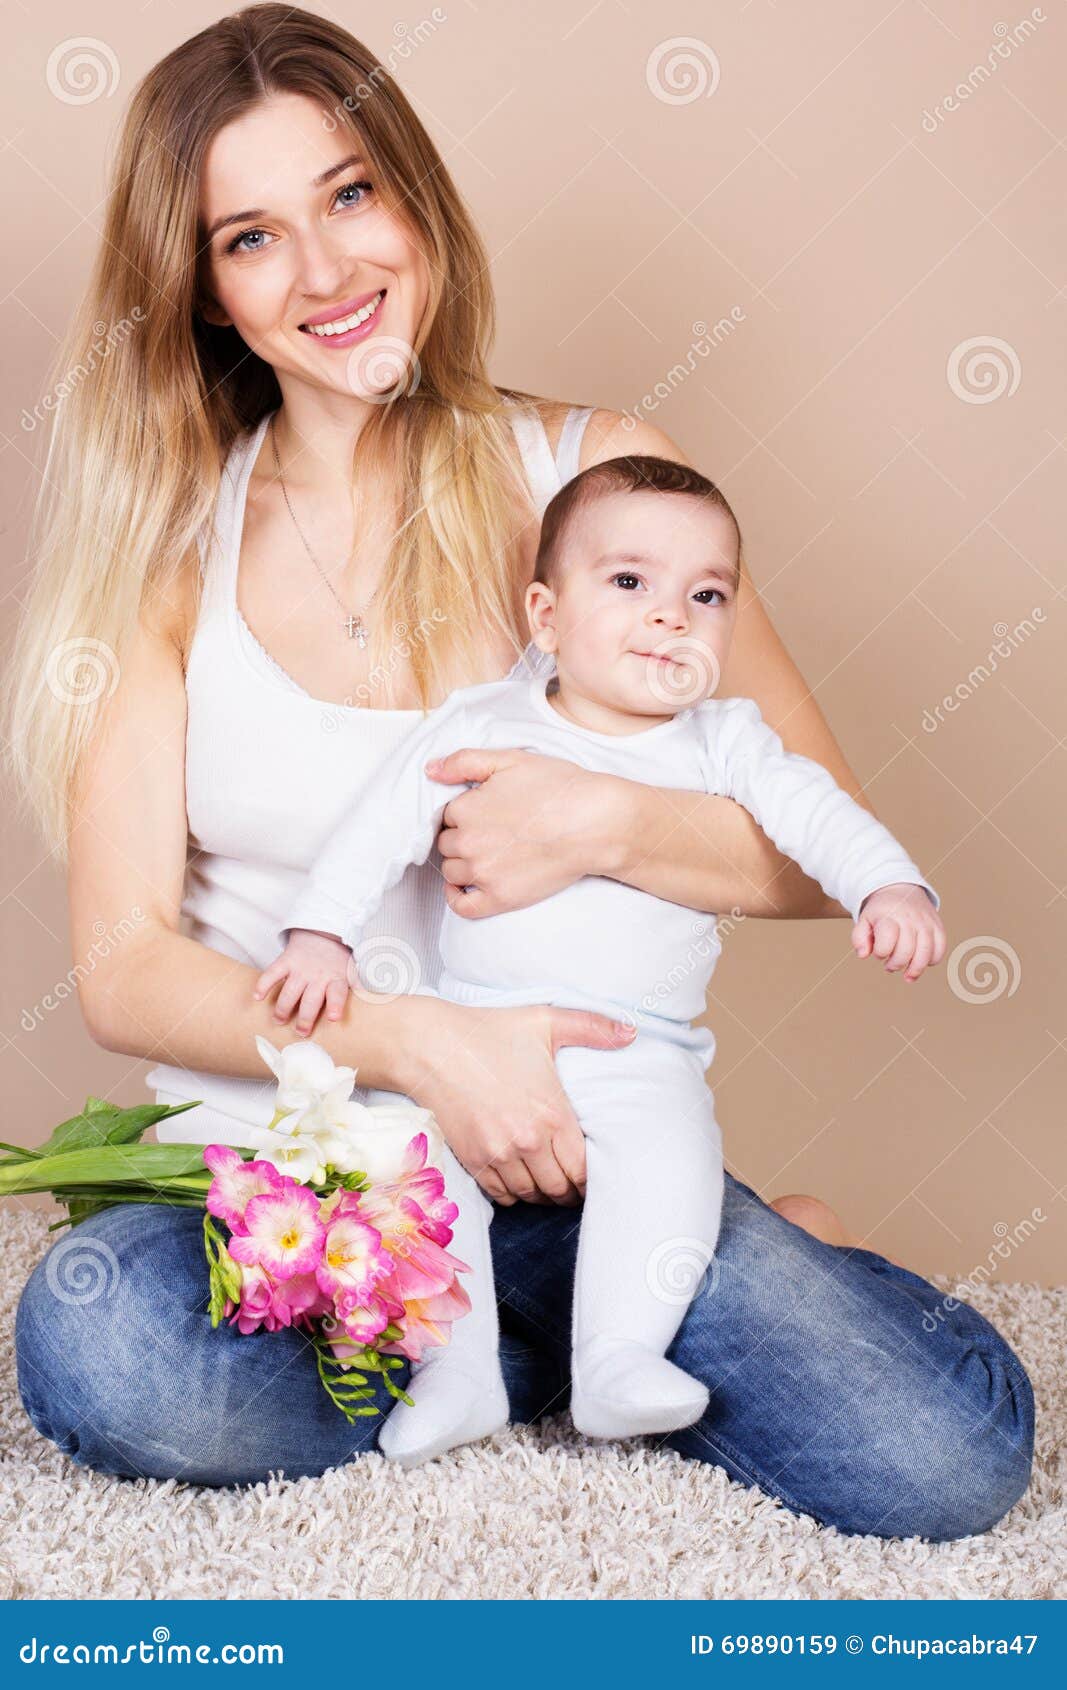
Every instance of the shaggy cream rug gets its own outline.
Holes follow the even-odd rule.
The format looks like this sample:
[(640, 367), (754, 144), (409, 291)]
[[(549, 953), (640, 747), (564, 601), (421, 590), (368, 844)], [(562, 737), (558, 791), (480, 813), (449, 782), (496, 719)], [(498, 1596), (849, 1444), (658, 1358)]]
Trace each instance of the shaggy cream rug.
[(18, 1400), (10, 1336), (18, 1290), (45, 1245), (43, 1216), (12, 1212), (0, 1215), (0, 1234), (8, 1267), (2, 1282), (3, 1371), (0, 1377), (0, 1597), (149, 1598), (239, 1597), (524, 1598), (1061, 1598), (1067, 1595), (1067, 1507), (1065, 1501), (1067, 1290), (1018, 1284), (985, 1287), (974, 1300), (1017, 1349), (1031, 1373), (1038, 1401), (1038, 1449), (1031, 1490), (993, 1532), (946, 1544), (847, 1536), (795, 1515), (716, 1469), (639, 1440), (606, 1446), (583, 1445), (564, 1416), (510, 1431), (408, 1473), (372, 1453), (322, 1479), (272, 1482), (236, 1492), (103, 1477), (77, 1468), (32, 1430)]

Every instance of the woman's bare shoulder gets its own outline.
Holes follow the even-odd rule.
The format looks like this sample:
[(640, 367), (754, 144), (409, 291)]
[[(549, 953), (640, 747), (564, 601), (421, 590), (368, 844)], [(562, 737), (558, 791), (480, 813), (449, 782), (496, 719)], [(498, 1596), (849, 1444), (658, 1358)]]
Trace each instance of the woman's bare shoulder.
[[(619, 455), (634, 454), (662, 456), (681, 463), (690, 462), (680, 446), (664, 431), (646, 419), (640, 419), (607, 407), (594, 407), (582, 435), (579, 464), (580, 470)], [(582, 407), (578, 401), (526, 395), (526, 402), (534, 407), (540, 416), (551, 447), (554, 451), (568, 411)]]
[(691, 463), (683, 450), (667, 433), (647, 420), (606, 408), (596, 408), (589, 419), (582, 437), (580, 456), (580, 470), (614, 457), (626, 455), (652, 455), (685, 464)]

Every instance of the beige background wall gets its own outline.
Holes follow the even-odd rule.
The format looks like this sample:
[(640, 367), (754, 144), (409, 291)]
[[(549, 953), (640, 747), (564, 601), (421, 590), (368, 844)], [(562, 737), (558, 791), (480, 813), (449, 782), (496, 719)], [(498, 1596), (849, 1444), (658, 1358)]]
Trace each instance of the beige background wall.
[[(874, 804), (940, 889), (952, 956), (913, 987), (850, 955), (847, 922), (741, 923), (728, 940), (711, 1007), (721, 1045), (712, 1076), (731, 1169), (768, 1197), (802, 1189), (827, 1195), (874, 1244), (920, 1270), (1054, 1282), (1067, 1278), (1062, 1097), (1067, 1079), (1064, 733), (1065, 219), (1064, 85), (1067, 18), (1059, 0), (1029, 11), (990, 0), (822, 0), (816, 9), (761, 0), (663, 6), (449, 1), (442, 5), (324, 7), (375, 48), (413, 100), (477, 216), (492, 255), (501, 316), (493, 374), (537, 393), (650, 414), (727, 490), (742, 519), (752, 574)], [(95, 251), (108, 150), (132, 87), (152, 61), (221, 12), (210, 4), (127, 6), (104, 0), (88, 14), (81, 5), (20, 6), (4, 64), (6, 242), (3, 247), (5, 610), (13, 616), (26, 568), (24, 528), (43, 462), (44, 432), (20, 426)], [(35, 841), (7, 824), (2, 873), (4, 1137), (35, 1139), (92, 1093), (142, 1100), (145, 1066), (95, 1048), (70, 992), (64, 884)], [(63, 44), (94, 36), (97, 83), (64, 83)]]

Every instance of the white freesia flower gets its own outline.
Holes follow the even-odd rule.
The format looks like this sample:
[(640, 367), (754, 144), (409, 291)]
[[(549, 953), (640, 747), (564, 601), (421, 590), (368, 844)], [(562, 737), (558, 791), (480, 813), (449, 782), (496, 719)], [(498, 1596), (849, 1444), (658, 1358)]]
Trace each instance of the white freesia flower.
[(248, 1127), (246, 1134), (246, 1147), (255, 1150), (259, 1160), (268, 1162), (280, 1172), (301, 1183), (319, 1184), (326, 1178), (325, 1159), (320, 1146), (314, 1137), (284, 1132), (269, 1128)]
[(332, 1119), (334, 1110), (349, 1099), (355, 1080), (356, 1069), (336, 1065), (323, 1047), (312, 1040), (296, 1040), (279, 1051), (264, 1038), (258, 1034), (255, 1041), (260, 1054), (277, 1079), (276, 1111), (284, 1112), (285, 1121), (280, 1130), (291, 1133), (299, 1129), (307, 1112), (320, 1113), (326, 1119)]
[(428, 1141), (427, 1164), (440, 1167), (444, 1142), (434, 1116), (430, 1110), (402, 1103), (395, 1104), (346, 1105), (343, 1119), (334, 1128), (329, 1159), (340, 1172), (362, 1171), (375, 1183), (392, 1180), (399, 1174), (408, 1144), (419, 1133), (425, 1133)]
[(342, 1175), (361, 1170), (375, 1183), (393, 1179), (399, 1174), (408, 1143), (420, 1132), (427, 1134), (427, 1164), (440, 1166), (445, 1144), (432, 1111), (402, 1102), (366, 1105), (351, 1099), (356, 1069), (335, 1065), (326, 1050), (312, 1040), (296, 1041), (279, 1051), (261, 1036), (256, 1036), (257, 1049), (278, 1080), (275, 1116), (267, 1128), (249, 1128), (249, 1145), (264, 1159), (299, 1182), (322, 1183), (327, 1163)]

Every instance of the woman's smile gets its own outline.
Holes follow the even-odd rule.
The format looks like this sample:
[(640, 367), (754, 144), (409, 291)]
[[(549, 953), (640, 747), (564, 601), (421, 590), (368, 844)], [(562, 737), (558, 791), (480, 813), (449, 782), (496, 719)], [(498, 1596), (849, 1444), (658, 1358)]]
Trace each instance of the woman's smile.
[(333, 317), (326, 319), (312, 319), (300, 325), (300, 331), (309, 337), (332, 346), (349, 346), (370, 334), (378, 325), (387, 289), (381, 289), (355, 309), (343, 305)]

